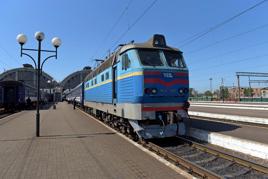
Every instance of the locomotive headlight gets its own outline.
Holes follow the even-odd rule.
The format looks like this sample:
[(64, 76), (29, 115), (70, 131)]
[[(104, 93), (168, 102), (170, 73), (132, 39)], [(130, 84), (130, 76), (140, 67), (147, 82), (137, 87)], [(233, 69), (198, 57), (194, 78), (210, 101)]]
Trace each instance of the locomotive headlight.
[(184, 92), (184, 90), (183, 89), (179, 89), (179, 91), (178, 91), (181, 96)]
[(151, 90), (152, 94), (156, 94), (157, 93), (157, 89), (155, 88), (154, 88)]
[(157, 93), (157, 89), (155, 88), (145, 88), (144, 90), (145, 94), (156, 94)]

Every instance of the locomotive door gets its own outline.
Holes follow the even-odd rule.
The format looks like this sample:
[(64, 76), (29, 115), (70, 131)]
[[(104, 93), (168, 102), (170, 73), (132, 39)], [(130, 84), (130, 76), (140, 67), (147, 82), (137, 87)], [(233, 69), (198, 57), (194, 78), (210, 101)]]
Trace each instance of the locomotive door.
[(115, 66), (117, 65), (113, 66), (112, 71), (112, 100), (113, 104), (116, 104), (117, 100), (117, 88), (118, 90), (117, 85), (117, 66)]

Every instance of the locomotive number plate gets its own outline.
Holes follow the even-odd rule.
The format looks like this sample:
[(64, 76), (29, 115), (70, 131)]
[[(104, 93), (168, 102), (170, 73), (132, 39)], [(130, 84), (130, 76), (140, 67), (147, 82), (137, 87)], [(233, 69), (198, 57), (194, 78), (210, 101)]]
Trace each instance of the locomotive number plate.
[(163, 73), (163, 76), (166, 78), (173, 78), (173, 74), (171, 73)]

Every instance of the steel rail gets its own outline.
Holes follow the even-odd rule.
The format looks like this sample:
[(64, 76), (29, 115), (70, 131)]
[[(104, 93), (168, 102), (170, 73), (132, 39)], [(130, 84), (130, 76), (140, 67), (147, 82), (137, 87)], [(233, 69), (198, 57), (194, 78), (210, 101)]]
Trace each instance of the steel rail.
[(181, 137), (177, 137), (178, 139), (183, 141), (184, 142), (189, 144), (195, 148), (204, 152), (210, 153), (211, 154), (225, 159), (236, 163), (240, 165), (244, 166), (248, 168), (253, 169), (259, 172), (266, 174), (268, 174), (268, 167), (263, 166), (259, 164), (246, 160), (236, 156), (231, 155), (223, 151), (218, 150), (208, 146), (201, 144), (185, 138)]
[(194, 174), (199, 176), (202, 178), (217, 179), (222, 178), (222, 177), (215, 173), (197, 165), (183, 158), (168, 151), (162, 148), (161, 147), (150, 142), (140, 141), (141, 144), (145, 147), (152, 151), (156, 152), (158, 155), (162, 155), (165, 159), (170, 160), (176, 164), (176, 165), (181, 166), (186, 169), (187, 169), (189, 173), (193, 175)]

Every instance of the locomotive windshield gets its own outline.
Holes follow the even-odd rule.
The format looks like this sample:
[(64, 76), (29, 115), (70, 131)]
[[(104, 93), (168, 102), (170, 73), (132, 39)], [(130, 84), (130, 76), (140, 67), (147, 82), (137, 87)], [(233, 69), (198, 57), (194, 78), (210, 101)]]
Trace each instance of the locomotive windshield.
[(141, 63), (145, 66), (163, 66), (163, 62), (161, 60), (160, 54), (158, 50), (144, 49), (139, 49), (138, 52)]
[(173, 51), (164, 51), (164, 54), (168, 65), (171, 67), (185, 68), (186, 66), (183, 60), (183, 58), (181, 54), (177, 52)]
[(185, 61), (184, 63), (183, 57), (181, 53), (177, 51), (162, 50), (150, 49), (137, 49), (138, 53), (141, 64), (145, 66), (166, 66), (178, 68), (185, 68), (186, 66)]

